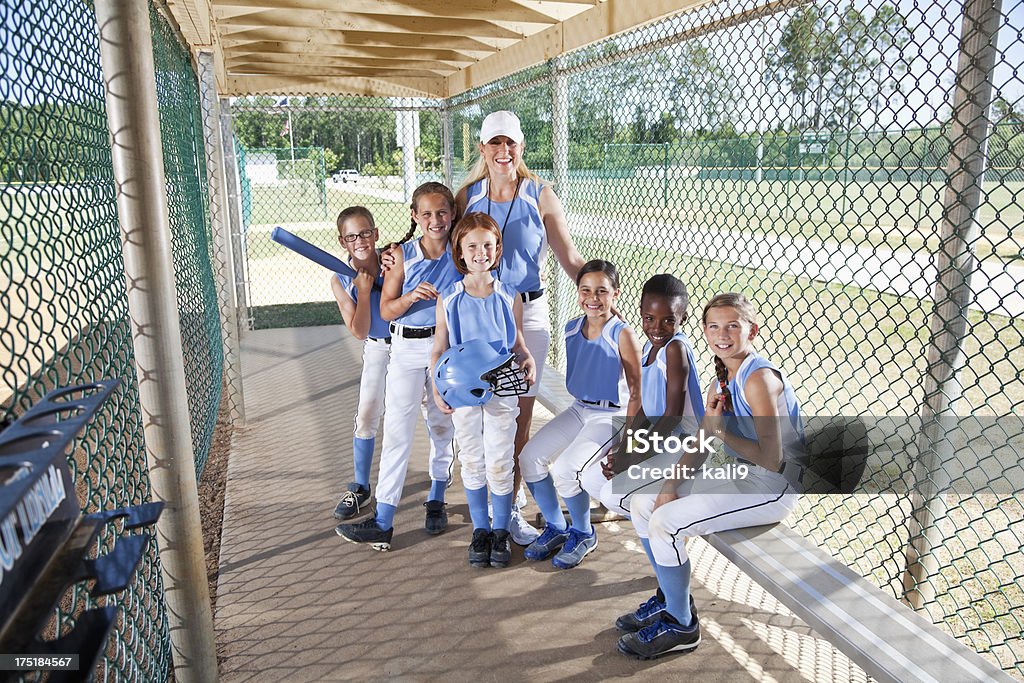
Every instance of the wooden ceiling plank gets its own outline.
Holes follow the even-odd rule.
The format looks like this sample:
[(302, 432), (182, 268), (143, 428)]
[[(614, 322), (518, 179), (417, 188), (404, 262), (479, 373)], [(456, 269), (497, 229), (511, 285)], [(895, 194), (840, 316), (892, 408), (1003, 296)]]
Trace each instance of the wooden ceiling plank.
[(473, 63), (480, 59), (455, 50), (442, 50), (418, 47), (407, 47), (397, 51), (393, 48), (357, 46), (313, 45), (297, 42), (267, 41), (254, 43), (245, 43), (230, 49), (230, 56), (234, 58), (246, 55), (266, 56), (271, 55), (302, 55), (314, 57), (348, 57), (384, 60), (399, 59), (413, 61), (435, 61), (459, 65)]
[(554, 2), (551, 0), (515, 0), (516, 3), (522, 6), (547, 15), (560, 22), (569, 18), (588, 9), (588, 5), (592, 6), (598, 4), (598, 0), (583, 0), (580, 2)]
[(214, 31), (212, 23), (213, 12), (209, 0), (168, 0), (167, 6), (178, 25), (186, 41), (193, 47), (206, 46), (212, 45), (214, 41), (213, 35)]
[(319, 29), (343, 31), (396, 32), (424, 35), (467, 35), (477, 37), (517, 40), (535, 31), (524, 25), (515, 30), (484, 20), (388, 15), (366, 15), (346, 12), (292, 9), (288, 10), (268, 10), (235, 17), (217, 19), (222, 37), (231, 36), (233, 32), (254, 28), (286, 27), (304, 29)]
[(712, 0), (646, 0), (640, 3), (633, 0), (608, 0), (594, 8), (579, 14), (557, 25), (526, 38), (450, 76), (448, 80), (449, 96), (480, 86), (565, 53), (680, 11), (696, 8)]
[(264, 94), (271, 95), (299, 95), (330, 94), (375, 97), (441, 97), (442, 79), (395, 79), (385, 80), (357, 77), (343, 79), (322, 77), (268, 76), (229, 76), (226, 80), (223, 96), (240, 96)]
[(502, 41), (485, 42), (466, 36), (423, 36), (399, 33), (376, 33), (360, 31), (332, 31), (316, 29), (297, 30), (284, 28), (264, 28), (251, 30), (227, 36), (221, 35), (221, 42), (225, 49), (248, 42), (280, 41), (287, 42), (300, 42), (311, 45), (357, 45), (396, 48), (413, 47), (426, 47), (438, 49), (451, 49), (493, 53), (509, 43)]
[[(536, 0), (461, 0), (457, 2), (439, 2), (435, 0), (346, 0), (342, 6), (335, 0), (304, 0), (293, 5), (288, 9), (329, 11), (333, 12), (343, 8), (348, 13), (459, 18), (528, 23), (553, 24), (564, 19), (565, 15), (581, 11), (579, 4), (567, 4)], [(283, 8), (278, 0), (216, 0), (217, 16), (231, 16), (235, 13), (254, 10)]]
[(437, 62), (395, 59), (389, 60), (343, 57), (337, 58), (303, 55), (239, 55), (229, 59), (227, 65), (228, 71), (237, 71), (236, 67), (245, 64), (278, 64), (299, 65), (307, 67), (310, 73), (316, 73), (320, 67), (354, 67), (371, 68), (377, 70), (408, 69), (428, 71), (438, 75), (448, 75), (458, 70), (458, 66)]
[(373, 77), (386, 79), (399, 78), (410, 78), (443, 79), (442, 75), (424, 69), (389, 69), (385, 70), (369, 67), (315, 67), (315, 71), (311, 71), (309, 66), (301, 63), (291, 64), (278, 64), (262, 62), (238, 64), (228, 71), (231, 76), (266, 74), (278, 75), (317, 76), (328, 76), (332, 77), (353, 76)]

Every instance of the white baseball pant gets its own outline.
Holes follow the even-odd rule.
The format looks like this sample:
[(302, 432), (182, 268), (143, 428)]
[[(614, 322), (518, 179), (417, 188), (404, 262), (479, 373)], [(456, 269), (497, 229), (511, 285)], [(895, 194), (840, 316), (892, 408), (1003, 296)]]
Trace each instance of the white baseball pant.
[[(652, 480), (648, 478), (632, 478), (628, 469), (619, 473), (611, 480), (606, 480), (601, 484), (599, 498), (605, 508), (619, 514), (629, 516), (632, 496), (639, 494), (652, 494), (657, 495), (661, 489), (663, 480)], [(645, 467), (670, 468), (678, 462), (679, 454), (667, 452), (650, 457), (640, 463)]]
[[(741, 528), (778, 522), (787, 517), (798, 501), (798, 494), (782, 475), (757, 466), (749, 466), (748, 476), (744, 478), (720, 479), (699, 476), (682, 482), (677, 489), (680, 498), (654, 510), (656, 494), (638, 494), (631, 497), (631, 517), (638, 536), (649, 538), (655, 561), (661, 566), (680, 566), (688, 560), (685, 544), (687, 538), (706, 535), (718, 531)], [(724, 468), (708, 468), (713, 473)]]
[(493, 495), (504, 495), (511, 493), (513, 488), (514, 442), (516, 430), (516, 421), (519, 411), (517, 397), (501, 397), (495, 396), (482, 406), (458, 408), (452, 416), (458, 445), (462, 479), (466, 489), (475, 490), (487, 486)]
[(555, 417), (545, 425), (528, 441), (520, 455), (520, 466), (525, 482), (532, 483), (543, 480), (551, 472), (557, 493), (564, 499), (571, 497), (586, 489), (592, 496), (598, 496), (605, 481), (599, 464), (609, 448), (616, 443), (617, 433), (613, 418), (625, 414), (622, 410), (612, 410), (588, 406), (577, 401), (572, 406)]
[(386, 378), (383, 436), (377, 485), (375, 495), (379, 502), (395, 506), (399, 505), (410, 458), (417, 414), (424, 410), (431, 445), (428, 467), (430, 478), (435, 481), (446, 481), (450, 478), (454, 457), (453, 443), (454, 429), (451, 418), (439, 410), (432, 399), (423, 402), (423, 397), (431, 391), (431, 371), (430, 362), (433, 338), (407, 339), (397, 334), (392, 337), (392, 351)]
[(363, 344), (362, 367), (357, 408), (354, 423), (354, 438), (369, 439), (376, 436), (384, 409), (385, 381), (391, 350), (390, 344), (383, 340), (375, 340), (367, 338)]
[(533, 357), (536, 365), (535, 382), (523, 396), (528, 397), (536, 397), (538, 393), (551, 339), (549, 313), (546, 294), (534, 300), (523, 303), (523, 332), (525, 344)]

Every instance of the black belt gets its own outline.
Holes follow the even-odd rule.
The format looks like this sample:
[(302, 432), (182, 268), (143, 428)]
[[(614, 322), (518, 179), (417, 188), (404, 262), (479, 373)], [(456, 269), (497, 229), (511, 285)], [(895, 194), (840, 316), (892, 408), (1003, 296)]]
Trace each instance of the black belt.
[(608, 408), (616, 409), (620, 408), (620, 405), (613, 403), (609, 401), (592, 401), (581, 399), (577, 399), (583, 404)]
[(369, 337), (370, 342), (371, 341), (378, 342), (384, 341), (383, 342), (389, 345), (391, 344), (391, 338), (390, 336), (388, 337), (379, 338), (375, 337)]
[(434, 335), (435, 331), (435, 327), (416, 327), (398, 326), (394, 323), (391, 323), (390, 330), (393, 334), (399, 334), (401, 337), (411, 339), (419, 339), (428, 338)]
[(544, 295), (544, 289), (534, 291), (526, 292), (520, 292), (519, 295), (524, 302), (528, 302), (533, 301), (539, 298)]

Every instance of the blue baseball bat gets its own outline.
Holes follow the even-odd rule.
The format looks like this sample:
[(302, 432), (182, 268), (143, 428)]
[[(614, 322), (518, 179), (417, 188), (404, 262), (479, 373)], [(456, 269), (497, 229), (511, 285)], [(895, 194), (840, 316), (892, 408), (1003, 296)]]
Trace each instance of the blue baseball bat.
[[(333, 255), (286, 230), (279, 226), (272, 228), (271, 239), (275, 242), (324, 267), (333, 272), (339, 273), (353, 279), (357, 273), (349, 266)], [(419, 301), (412, 305), (407, 312), (408, 313), (435, 306), (434, 301)], [(377, 288), (376, 282), (373, 287)]]
[(352, 268), (333, 255), (284, 229), (278, 226), (271, 231), (271, 239), (279, 244), (332, 271), (346, 276), (350, 278), (355, 278), (357, 274)]

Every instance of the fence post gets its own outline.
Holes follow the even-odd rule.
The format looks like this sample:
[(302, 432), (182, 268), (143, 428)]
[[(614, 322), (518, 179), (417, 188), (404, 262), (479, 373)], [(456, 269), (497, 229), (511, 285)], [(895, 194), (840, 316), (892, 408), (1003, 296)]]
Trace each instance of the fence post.
[(176, 678), (180, 681), (217, 681), (217, 661), (202, 537), (175, 284), (158, 109), (149, 6), (147, 0), (98, 0), (95, 4), (120, 227), (140, 403), (153, 500), (163, 501), (167, 507), (156, 526)]
[(935, 522), (945, 516), (945, 501), (938, 480), (943, 478), (943, 462), (953, 456), (946, 432), (954, 417), (953, 403), (961, 394), (958, 375), (965, 361), (962, 343), (968, 332), (967, 311), (972, 296), (971, 277), (976, 265), (972, 246), (978, 234), (977, 214), (982, 194), (992, 89), (991, 79), (996, 59), (996, 39), (1001, 17), (1001, 0), (967, 0), (964, 5), (959, 58), (956, 80), (939, 249), (935, 256), (937, 271), (923, 404), (921, 409), (922, 429), (918, 438), (919, 455), (915, 464), (915, 485), (912, 495), (913, 511), (908, 521), (909, 533), (906, 570), (903, 577), (904, 597), (911, 606), (919, 608), (933, 600), (935, 592), (930, 578), (939, 568), (932, 549), (943, 543)]
[(224, 158), (225, 183), (226, 187), (226, 204), (228, 215), (234, 278), (234, 298), (237, 308), (237, 319), (241, 329), (249, 329), (250, 325), (246, 287), (246, 262), (247, 256), (238, 163), (234, 141), (231, 104), (227, 98), (221, 98), (220, 117), (220, 124), (222, 147)]
[[(552, 104), (552, 171), (556, 190), (566, 210), (567, 216), (570, 202), (568, 176), (569, 111), (568, 92), (568, 77), (562, 68), (563, 58), (555, 57), (549, 61)], [(570, 317), (569, 302), (574, 301), (574, 297), (565, 293), (572, 282), (556, 262), (551, 271), (550, 287), (552, 291), (553, 315), (555, 319), (552, 327), (555, 332), (553, 343), (555, 367), (564, 368), (564, 344), (560, 343), (562, 326)]]
[[(396, 140), (402, 151), (402, 169), (404, 193), (404, 201), (407, 203), (411, 201), (412, 195), (417, 185), (415, 150), (419, 141), (419, 130), (418, 111), (411, 109), (403, 109), (396, 112)], [(403, 100), (403, 106), (408, 107), (412, 106), (411, 100)]]
[(440, 111), (441, 127), (442, 166), (444, 178), (444, 182), (449, 188), (453, 187), (454, 178), (453, 177), (454, 146), (451, 111), (446, 104), (443, 104)]
[(229, 224), (228, 207), (225, 202), (224, 156), (220, 133), (220, 112), (216, 89), (213, 52), (200, 51), (197, 55), (199, 74), (202, 121), (210, 202), (210, 214), (213, 237), (213, 252), (216, 263), (217, 290), (222, 332), (229, 415), (233, 424), (243, 424), (245, 417), (240, 357), (240, 335), (235, 302), (234, 262)]
[(332, 218), (329, 212), (327, 198), (327, 192), (326, 185), (327, 181), (326, 168), (326, 160), (324, 150), (325, 148), (321, 148), (320, 156), (321, 171), (320, 182), (318, 183), (321, 200), (324, 212), (324, 220), (327, 222), (331, 222)]

